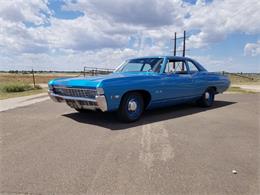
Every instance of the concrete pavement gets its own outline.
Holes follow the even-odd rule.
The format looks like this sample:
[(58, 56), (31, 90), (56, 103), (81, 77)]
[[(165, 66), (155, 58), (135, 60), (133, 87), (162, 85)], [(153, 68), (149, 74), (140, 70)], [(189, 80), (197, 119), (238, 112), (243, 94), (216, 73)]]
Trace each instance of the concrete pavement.
[[(140, 121), (130, 124), (122, 124), (117, 121), (114, 113), (89, 112), (84, 114), (78, 113), (64, 104), (58, 104), (51, 101), (45, 101), (28, 106), (10, 110), (0, 113), (1, 139), (1, 186), (0, 191), (4, 194), (236, 194), (259, 194), (259, 94), (237, 94), (227, 95), (218, 95), (215, 105), (209, 109), (199, 108), (192, 105), (184, 105), (146, 112)], [(231, 170), (236, 170), (238, 174), (233, 174)]]
[(251, 85), (253, 84), (247, 85), (239, 84), (235, 84), (231, 86), (236, 87), (240, 87), (241, 89), (248, 90), (254, 92), (260, 92), (260, 85)]
[(34, 95), (20, 97), (10, 98), (8, 99), (0, 100), (0, 112), (20, 107), (26, 106), (43, 101), (48, 100), (49, 98), (46, 91), (46, 93), (42, 93)]

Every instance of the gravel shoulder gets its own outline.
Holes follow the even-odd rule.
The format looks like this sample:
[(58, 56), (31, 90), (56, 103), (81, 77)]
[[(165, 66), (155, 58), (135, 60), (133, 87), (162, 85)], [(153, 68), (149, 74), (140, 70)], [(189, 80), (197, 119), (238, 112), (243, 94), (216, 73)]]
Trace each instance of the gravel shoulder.
[(0, 112), (8, 110), (26, 106), (36, 103), (44, 101), (49, 99), (47, 92), (46, 93), (42, 93), (34, 95), (30, 95), (26, 96), (12, 98), (1, 100), (0, 101)]

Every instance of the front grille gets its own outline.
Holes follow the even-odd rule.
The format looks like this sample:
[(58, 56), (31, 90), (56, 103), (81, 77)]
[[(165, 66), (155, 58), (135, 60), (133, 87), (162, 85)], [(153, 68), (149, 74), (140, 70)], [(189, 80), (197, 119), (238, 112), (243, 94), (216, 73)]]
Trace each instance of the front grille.
[(88, 101), (76, 101), (82, 106), (97, 106), (97, 103), (96, 102)]
[(95, 99), (96, 94), (97, 94), (96, 90), (92, 89), (73, 88), (58, 87), (54, 87), (53, 91), (54, 91), (55, 94), (63, 96), (78, 97), (86, 98)]
[(79, 108), (83, 107), (83, 109), (86, 105), (88, 108), (88, 106), (92, 107), (90, 106), (96, 107), (97, 105), (97, 103), (96, 102), (88, 101), (80, 101), (76, 100), (78, 101), (70, 100), (66, 100), (67, 104), (71, 107), (75, 108)]

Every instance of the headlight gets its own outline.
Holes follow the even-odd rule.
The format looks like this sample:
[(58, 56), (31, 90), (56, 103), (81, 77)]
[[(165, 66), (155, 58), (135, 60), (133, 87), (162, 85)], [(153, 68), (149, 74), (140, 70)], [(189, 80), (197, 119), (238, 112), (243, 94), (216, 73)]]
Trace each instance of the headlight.
[(97, 95), (103, 95), (104, 93), (104, 89), (102, 88), (97, 88)]

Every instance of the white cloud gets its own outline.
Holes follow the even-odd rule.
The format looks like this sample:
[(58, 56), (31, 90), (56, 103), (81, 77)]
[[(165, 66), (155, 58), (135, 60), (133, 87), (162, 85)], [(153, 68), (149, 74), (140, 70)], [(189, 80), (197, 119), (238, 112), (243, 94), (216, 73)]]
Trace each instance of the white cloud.
[(185, 27), (188, 31), (194, 29), (199, 30), (199, 33), (190, 37), (188, 41), (188, 45), (195, 48), (204, 47), (212, 43), (215, 43), (223, 40), (230, 34), (236, 32), (240, 32), (246, 34), (260, 34), (260, 21), (259, 23), (260, 13), (259, 11), (260, 7), (260, 1), (258, 0), (243, 1), (231, 0), (216, 0), (209, 4), (201, 3), (189, 7), (190, 18), (185, 19)]
[[(48, 42), (51, 47), (59, 49), (59, 48), (77, 51), (95, 50), (105, 48), (119, 48), (125, 46), (127, 43), (127, 36), (123, 34), (115, 32), (111, 33), (107, 32), (109, 28), (106, 22), (102, 20), (94, 20), (85, 16), (72, 20), (63, 20), (52, 18), (52, 26), (46, 28), (42, 27), (39, 29), (39, 33), (45, 35)], [(33, 33), (38, 33), (36, 29)]]
[(13, 54), (30, 53), (37, 53), (46, 52), (48, 49), (47, 40), (43, 37), (39, 37), (33, 34), (31, 29), (27, 29), (23, 23), (11, 23), (7, 21), (0, 18), (0, 49), (1, 47), (0, 53), (5, 54)]
[(259, 56), (260, 54), (260, 40), (259, 40), (255, 43), (247, 43), (244, 48), (244, 54), (247, 56)]
[(68, 10), (80, 10), (91, 17), (97, 18), (98, 17), (105, 18), (111, 22), (115, 22), (127, 24), (131, 25), (139, 25), (147, 27), (164, 26), (164, 25), (181, 24), (183, 16), (185, 11), (182, 7), (182, 0), (174, 0), (176, 1), (168, 0), (161, 1), (159, 0), (144, 0), (140, 1), (132, 0), (126, 0), (122, 1), (118, 0), (110, 0), (106, 1), (100, 0), (93, 0), (87, 1), (83, 0), (79, 0), (76, 2), (70, 2), (64, 7)]
[[(66, 49), (76, 51), (83, 51), (107, 48), (125, 48), (128, 44), (129, 37), (135, 34), (140, 34), (144, 37), (150, 37), (153, 44), (162, 45), (165, 41), (171, 39), (174, 31), (180, 32), (186, 28), (187, 32), (195, 30), (199, 32), (194, 34), (188, 39), (187, 44), (188, 48), (200, 48), (225, 39), (227, 35), (233, 32), (240, 32), (256, 34), (260, 32), (260, 27), (259, 23), (260, 13), (258, 10), (260, 4), (258, 0), (252, 0), (251, 3), (246, 2), (238, 3), (234, 0), (224, 1), (220, 1), (216, 0), (209, 4), (204, 1), (199, 1), (194, 5), (184, 3), (180, 0), (174, 1), (167, 0), (163, 1), (155, 0), (146, 0), (142, 1), (128, 0), (124, 1), (112, 0), (103, 1), (99, 0), (91, 1), (86, 1), (80, 0), (76, 2), (72, 1), (68, 1), (63, 7), (64, 10), (80, 10), (86, 14), (73, 20), (66, 20), (54, 18), (51, 11), (47, 6), (47, 0), (27, 1), (16, 0), (18, 1), (6, 1), (0, 9), (0, 24), (2, 28), (1, 36), (2, 44), (7, 49), (18, 52), (45, 52), (48, 50), (61, 50)], [(49, 23), (49, 26), (41, 26), (37, 28), (28, 28), (21, 22), (31, 22), (37, 25)], [(51, 17), (46, 17), (46, 12)], [(247, 17), (250, 13), (253, 17)], [(185, 17), (188, 13), (190, 17)]]
[(90, 51), (80, 52), (74, 53), (66, 50), (62, 55), (51, 55), (44, 53), (27, 53), (17, 56), (15, 59), (11, 57), (6, 56), (2, 58), (1, 64), (6, 64), (6, 66), (0, 68), (5, 70), (16, 69), (20, 70), (25, 69), (29, 69), (33, 68), (36, 70), (83, 70), (84, 66), (94, 67), (111, 68), (115, 68), (125, 60), (129, 58), (140, 56), (144, 56), (157, 55), (161, 51), (159, 47), (153, 47), (149, 50), (139, 50), (139, 51), (132, 49), (127, 48), (123, 49), (102, 49), (98, 51)]
[(31, 1), (17, 0), (9, 0), (7, 1), (1, 1), (0, 12), (1, 19), (2, 18), (10, 22), (30, 22), (36, 25), (40, 25), (45, 23), (49, 21), (47, 16), (52, 14), (50, 10), (48, 9), (47, 4), (47, 0), (35, 0)]
[[(187, 45), (188, 48), (202, 48), (223, 40), (230, 34), (237, 32), (241, 32), (245, 34), (260, 34), (260, 25), (259, 21), (260, 15), (260, 4), (259, 0), (243, 1), (239, 3), (235, 0), (215, 0), (211, 3), (207, 3), (203, 0), (198, 1), (195, 5), (185, 3), (180, 0), (145, 0), (141, 1), (131, 0), (119, 1), (121, 0), (92, 0), (88, 1), (78, 0), (79, 1), (70, 0), (63, 6), (63, 10), (72, 10), (84, 12), (84, 15), (77, 18), (68, 20), (55, 18), (53, 11), (49, 9), (47, 0), (36, 0), (32, 1), (14, 0), (9, 1), (2, 1), (0, 8), (0, 49), (1, 67), (7, 63), (14, 64), (32, 64), (32, 58), (34, 63), (40, 64), (44, 67), (49, 67), (49, 64), (57, 65), (57, 68), (62, 69), (62, 67), (72, 69), (76, 67), (68, 67), (73, 64), (80, 68), (85, 64), (98, 65), (103, 63), (107, 66), (120, 63), (122, 59), (130, 56), (153, 55), (167, 54), (170, 52), (169, 43), (175, 31), (180, 35), (185, 28), (189, 32), (197, 32), (188, 38)], [(255, 43), (248, 43), (245, 47), (245, 55), (259, 55), (259, 42)], [(34, 24), (30, 27), (28, 24)]]
[[(163, 54), (160, 47), (153, 47), (148, 50), (144, 49), (140, 50), (136, 50), (127, 48), (123, 49), (102, 49), (96, 52), (92, 51), (78, 52), (71, 52), (67, 50), (61, 55), (51, 55), (44, 53), (27, 53), (20, 55), (15, 58), (8, 56), (1, 57), (1, 64), (5, 64), (5, 66), (0, 68), (3, 70), (29, 70), (33, 68), (36, 70), (59, 70), (82, 71), (84, 66), (92, 67), (111, 68), (115, 68), (125, 60), (130, 58), (137, 57), (158, 55)], [(217, 58), (213, 56), (209, 55), (194, 55), (189, 57), (191, 57), (199, 62), (209, 71), (214, 71), (218, 72), (222, 71), (237, 72), (255, 72), (257, 67), (249, 62), (246, 66), (237, 59), (229, 58)]]
[(233, 66), (238, 64), (234, 63), (234, 59), (230, 58), (224, 59), (217, 58), (213, 56), (209, 55), (201, 56), (201, 55), (199, 56), (191, 56), (192, 58), (196, 60), (201, 64), (209, 71), (214, 71), (218, 72), (223, 71), (232, 71), (232, 69), (236, 68), (238, 68)]
[(49, 18), (52, 14), (47, 5), (47, 0), (21, 1), (23, 0), (12, 0), (8, 1), (1, 1), (0, 12), (0, 54), (5, 55), (16, 55), (24, 53), (43, 53), (48, 51), (48, 40), (46, 40), (44, 36), (40, 36), (34, 33), (37, 29), (25, 27), (28, 25), (34, 25), (38, 26), (41, 25), (45, 25), (49, 23)]

